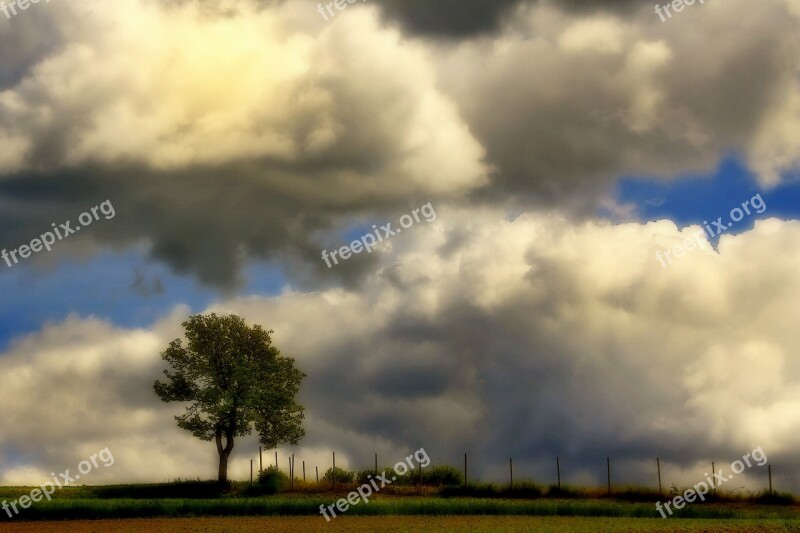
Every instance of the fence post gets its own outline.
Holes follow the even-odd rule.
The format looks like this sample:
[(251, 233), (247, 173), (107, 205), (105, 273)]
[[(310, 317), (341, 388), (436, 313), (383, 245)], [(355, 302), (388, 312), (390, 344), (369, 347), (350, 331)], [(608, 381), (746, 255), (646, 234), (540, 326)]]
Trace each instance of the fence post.
[(253, 485), (253, 461), (251, 458), (250, 463), (250, 486), (252, 489)]
[(716, 489), (715, 467), (715, 464), (712, 460), (712, 480), (714, 480), (713, 484), (712, 482), (713, 489), (713, 493), (716, 495), (717, 490)]
[(276, 472), (278, 469), (278, 452), (276, 449), (275, 456), (275, 462)]
[(319, 483), (319, 479), (318, 466), (315, 466), (316, 476), (316, 482)]
[(293, 491), (294, 476), (294, 472), (295, 460), (294, 453), (292, 453), (291, 456), (291, 471), (290, 478), (291, 476), (290, 486), (290, 490)]
[(663, 497), (662, 485), (661, 474), (660, 463), (660, 459), (661, 458), (657, 457), (657, 463), (658, 479), (659, 495)]
[(263, 465), (262, 448), (263, 447), (259, 446), (259, 472), (262, 472), (263, 470)]
[(557, 456), (556, 460), (557, 466), (557, 485), (559, 492), (561, 489), (561, 483), (560, 464), (560, 460), (558, 456)]
[(302, 463), (303, 477), (303, 481), (305, 484), (306, 480), (306, 473), (305, 466), (305, 462), (303, 459)]
[(772, 464), (768, 465), (769, 487), (769, 495), (773, 495), (772, 475), (772, 472), (771, 465)]

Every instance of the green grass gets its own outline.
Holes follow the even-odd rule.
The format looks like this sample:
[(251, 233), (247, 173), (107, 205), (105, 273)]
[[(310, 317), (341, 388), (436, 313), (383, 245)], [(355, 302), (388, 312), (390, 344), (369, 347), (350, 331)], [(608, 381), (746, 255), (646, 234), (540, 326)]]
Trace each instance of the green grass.
[[(25, 510), (13, 520), (39, 520), (227, 516), (303, 516), (319, 514), (319, 506), (333, 504), (337, 496), (322, 497), (318, 496), (290, 497), (281, 495), (272, 497), (254, 498), (188, 499), (94, 499), (76, 498), (40, 502)], [(408, 516), (413, 515), (424, 516), (485, 515), (655, 518), (659, 516), (652, 504), (621, 502), (610, 500), (519, 500), (475, 498), (407, 497), (383, 497), (366, 504), (360, 503), (349, 508), (347, 516), (382, 516), (387, 515)], [(702, 504), (693, 504), (676, 513), (675, 518), (730, 519), (799, 519), (800, 515), (793, 507), (737, 507)], [(5, 513), (0, 513), (0, 521), (10, 521)]]
[[(85, 486), (67, 487), (56, 491), (52, 501), (37, 502), (11, 520), (33, 520), (232, 516), (300, 516), (319, 515), (319, 505), (331, 505), (354, 489), (353, 485), (337, 486), (337, 494), (332, 493), (328, 484), (295, 482), (295, 492), (289, 494), (284, 486), (277, 495), (267, 495), (257, 486), (251, 489), (248, 482), (234, 482), (228, 489), (208, 481), (178, 481), (171, 483), (89, 487)], [(522, 480), (511, 489), (507, 485), (472, 484), (467, 487), (424, 487), (425, 496), (416, 495), (417, 487), (388, 485), (366, 505), (362, 503), (349, 508), (347, 516), (369, 515), (428, 516), (484, 515), (660, 518), (653, 504), (658, 500), (666, 501), (670, 496), (660, 497), (654, 490), (633, 487), (617, 489), (612, 498), (597, 490), (562, 487), (545, 487)], [(693, 503), (674, 513), (675, 518), (723, 519), (800, 519), (800, 512), (790, 494), (742, 496), (722, 494), (704, 503)], [(30, 493), (32, 487), (0, 487), (0, 500), (12, 501)], [(5, 512), (0, 511), (0, 522), (9, 520)]]

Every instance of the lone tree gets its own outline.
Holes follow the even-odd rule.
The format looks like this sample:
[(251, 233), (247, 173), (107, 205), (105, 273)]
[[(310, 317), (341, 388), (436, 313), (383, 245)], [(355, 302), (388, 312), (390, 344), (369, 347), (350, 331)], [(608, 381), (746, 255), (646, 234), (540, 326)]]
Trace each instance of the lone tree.
[(250, 435), (254, 429), (267, 450), (284, 443), (296, 445), (305, 434), (302, 425), (305, 409), (295, 401), (301, 382), (306, 375), (294, 367), (294, 359), (282, 356), (277, 348), (272, 344), (271, 331), (265, 331), (258, 325), (249, 328), (241, 317), (234, 315), (220, 317), (213, 313), (209, 315), (194, 315), (183, 323), (188, 344), (184, 347), (180, 339), (175, 339), (160, 356), (172, 367), (164, 372), (167, 378), (164, 382), (157, 380), (154, 384), (155, 393), (165, 402), (192, 402), (183, 414), (175, 417), (179, 427), (206, 441), (215, 440), (219, 457), (218, 481), (228, 484), (227, 471), (228, 459), (233, 449), (235, 437)]

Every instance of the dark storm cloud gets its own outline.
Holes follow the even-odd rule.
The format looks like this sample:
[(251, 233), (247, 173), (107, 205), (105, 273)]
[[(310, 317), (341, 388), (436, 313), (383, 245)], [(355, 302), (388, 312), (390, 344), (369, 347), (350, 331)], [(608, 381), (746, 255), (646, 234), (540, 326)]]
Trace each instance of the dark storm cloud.
[[(11, 247), (30, 241), (55, 221), (66, 220), (108, 197), (117, 208), (118, 218), (65, 245), (64, 249), (91, 240), (120, 247), (149, 242), (152, 257), (214, 286), (233, 288), (248, 258), (278, 260), (303, 288), (335, 281), (353, 289), (375, 263), (374, 256), (361, 255), (327, 270), (320, 253), (343, 245), (348, 227), (389, 221), (404, 210), (427, 202), (493, 204), (543, 205), (572, 213), (591, 214), (620, 175), (672, 176), (713, 170), (721, 155), (733, 149), (746, 154), (765, 177), (792, 162), (792, 105), (796, 83), (798, 39), (794, 21), (780, 3), (750, 14), (745, 35), (736, 28), (740, 8), (722, 3), (662, 25), (653, 13), (625, 18), (622, 4), (571, 1), (542, 15), (535, 3), (515, 12), (513, 37), (499, 33), (495, 42), (465, 37), (459, 48), (399, 39), (376, 24), (370, 13), (353, 9), (330, 25), (314, 19), (313, 5), (295, 2), (232, 22), (242, 11), (218, 18), (197, 14), (180, 1), (164, 13), (156, 2), (126, 15), (102, 4), (59, 20), (53, 50), (39, 51), (45, 31), (32, 41), (16, 29), (53, 11), (37, 7), (0, 36), (20, 45), (24, 57), (1, 72), (10, 89), (0, 95), (0, 202), (9, 207), (0, 212), (2, 246)], [(443, 25), (441, 33), (464, 36), (498, 26), (514, 2), (404, 3), (383, 3), (384, 11), (422, 32)], [(138, 46), (139, 30), (165, 19), (199, 42), (153, 33), (148, 47)], [(448, 254), (464, 237), (464, 229), (455, 228), (437, 253)], [(254, 31), (231, 41), (226, 33), (239, 24), (253, 24)], [(283, 33), (260, 31), (268, 24), (283, 28)], [(531, 32), (527, 42), (515, 37), (519, 30)], [(198, 46), (216, 38), (220, 46)]]
[(47, 10), (32, 9), (23, 16), (18, 15), (8, 20), (0, 11), (0, 91), (13, 87), (38, 63), (67, 44), (67, 39), (59, 24), (57, 17)]
[[(778, 1), (744, 14), (750, 3), (728, 0), (662, 25), (652, 12), (625, 14), (631, 3), (561, 2), (558, 10), (524, 6), (518, 18), (514, 2), (372, 3), (411, 34), (453, 37), (460, 47), (398, 37), (375, 24), (374, 9), (353, 10), (324, 27), (312, 3), (284, 2), (281, 9), (240, 16), (226, 1), (224, 16), (202, 9), (200, 18), (181, 1), (164, 14), (156, 3), (94, 3), (99, 14), (76, 30), (77, 15), (59, 22), (52, 44), (17, 31), (3, 46), (19, 44), (21, 57), (3, 65), (0, 99), (0, 239), (5, 247), (15, 246), (109, 198), (117, 216), (75, 236), (51, 254), (95, 252), (94, 244), (123, 249), (146, 242), (154, 259), (217, 288), (234, 287), (247, 260), (265, 258), (285, 266), (293, 286), (272, 298), (251, 297), (221, 302), (219, 307), (276, 330), (276, 341), (309, 375), (302, 392), (311, 420), (305, 447), (341, 450), (356, 461), (376, 443), (401, 451), (416, 443), (456, 465), (464, 449), (481, 457), (481, 475), (516, 457), (536, 478), (551, 480), (553, 455), (568, 459), (569, 469), (600, 479), (605, 456), (646, 462), (619, 479), (646, 479), (656, 454), (682, 467), (772, 444), (792, 460), (799, 452), (793, 414), (800, 403), (792, 318), (797, 307), (800, 232), (795, 222), (761, 221), (751, 233), (726, 236), (715, 253), (698, 252), (663, 272), (651, 253), (684, 238), (670, 221), (645, 224), (574, 223), (573, 212), (590, 213), (617, 177), (636, 171), (666, 178), (715, 167), (721, 153), (734, 148), (767, 176), (789, 165), (797, 153), (797, 19)], [(42, 426), (82, 444), (82, 433), (113, 441), (130, 455), (118, 477), (178, 474), (174, 455), (196, 476), (198, 463), (181, 446), (213, 458), (213, 451), (180, 431), (149, 389), (161, 365), (157, 353), (176, 336), (189, 309), (178, 310), (150, 330), (122, 331), (96, 320), (71, 317), (10, 347), (0, 381), (4, 403), (0, 455), (34, 445), (42, 465), (69, 462), (64, 447), (48, 448)], [(392, 241), (385, 254), (362, 255), (327, 270), (319, 252), (346, 244), (348, 229), (389, 221), (426, 201), (434, 203), (441, 221)], [(168, 442), (173, 449), (139, 455), (146, 441)], [(523, 212), (509, 217), (508, 198), (522, 198)], [(85, 413), (96, 405), (113, 406), (87, 421)], [(555, 208), (548, 215), (530, 210), (536, 204)], [(118, 417), (132, 403), (138, 416)]]
[[(73, 218), (100, 200), (111, 199), (118, 212), (117, 220), (61, 245), (60, 252), (91, 240), (121, 248), (143, 242), (150, 244), (150, 255), (180, 273), (194, 275), (204, 283), (224, 288), (235, 287), (242, 265), (249, 259), (280, 260), (300, 282), (327, 278), (353, 287), (375, 259), (366, 253), (328, 270), (321, 259), (321, 250), (341, 247), (347, 224), (385, 223), (387, 215), (478, 186), (485, 178), (480, 149), (446, 98), (430, 90), (434, 80), (418, 51), (405, 50), (374, 27), (371, 34), (352, 34), (344, 28), (313, 43), (314, 49), (260, 34), (237, 44), (245, 51), (230, 56), (242, 66), (221, 79), (208, 62), (119, 59), (144, 53), (117, 32), (109, 32), (106, 17), (117, 23), (118, 12), (109, 9), (95, 13), (100, 33), (71, 35), (75, 41), (97, 41), (71, 49), (54, 51), (46, 69), (30, 65), (26, 74), (0, 101), (0, 202), (10, 205), (0, 213), (2, 245), (11, 249), (41, 234), (54, 222)], [(286, 65), (317, 60), (316, 48), (348, 61), (358, 53), (362, 61), (338, 69), (299, 71)], [(385, 63), (385, 52), (365, 50), (362, 41), (370, 43), (382, 37), (396, 59), (428, 79), (427, 84)], [(167, 15), (154, 10), (134, 14), (146, 20), (169, 16), (183, 21), (184, 29), (203, 31), (194, 11), (176, 8)], [(255, 63), (244, 56), (256, 45), (284, 52), (284, 68), (267, 58)], [(156, 58), (164, 58), (171, 46), (193, 54), (197, 48), (161, 34)], [(432, 112), (445, 139), (431, 141), (419, 133), (430, 129), (428, 113)], [(214, 88), (199, 82), (187, 93), (181, 86), (205, 75), (219, 81)], [(165, 85), (139, 84), (147, 69)], [(226, 30), (228, 21), (199, 17), (206, 23)], [(241, 84), (236, 76), (266, 79), (264, 83)], [(216, 50), (207, 59), (229, 69)], [(170, 83), (164, 80), (182, 67), (188, 71)], [(437, 162), (435, 181), (426, 177), (432, 161)], [(141, 71), (119, 67), (125, 62), (138, 64)], [(360, 81), (381, 72), (367, 86)], [(230, 91), (230, 98), (220, 99), (216, 93)], [(209, 132), (209, 124), (221, 125), (218, 132)]]
[(492, 1), (476, 0), (372, 0), (380, 4), (387, 18), (398, 21), (404, 29), (412, 33), (435, 36), (458, 37), (467, 37), (486, 32), (496, 31), (499, 27), (502, 17), (511, 8), (521, 1), (517, 0), (498, 0)]
[[(533, 5), (541, 2), (539, 0), (373, 0), (381, 5), (387, 19), (397, 21), (407, 32), (426, 36), (452, 38), (471, 38), (477, 35), (498, 32), (504, 19), (513, 15), (514, 8), (522, 4)], [(636, 0), (544, 0), (544, 2), (571, 10), (584, 12), (599, 11), (626, 12), (636, 5)]]
[[(150, 254), (153, 259), (166, 263), (176, 272), (195, 276), (204, 283), (226, 289), (234, 288), (240, 281), (237, 276), (247, 258), (299, 260), (307, 265), (314, 265), (313, 277), (330, 277), (341, 280), (356, 278), (369, 263), (369, 258), (349, 262), (335, 269), (322, 269), (319, 245), (308, 237), (314, 232), (331, 226), (335, 210), (308, 210), (299, 205), (297, 198), (279, 195), (269, 189), (253, 190), (250, 180), (240, 177), (243, 169), (225, 168), (214, 171), (193, 170), (178, 175), (155, 173), (142, 169), (115, 170), (114, 180), (108, 180), (109, 169), (87, 168), (51, 177), (26, 176), (0, 182), (0, 202), (7, 206), (0, 214), (0, 240), (12, 249), (51, 229), (51, 224), (71, 220), (74, 226), (80, 214), (108, 198), (114, 206), (117, 216), (103, 224), (95, 224), (89, 230), (56, 244), (53, 253), (58, 254), (70, 247), (79, 246), (81, 238), (102, 242), (121, 249), (143, 241), (151, 243)], [(229, 177), (224, 188), (220, 189), (217, 172), (225, 172)], [(44, 195), (50, 200), (41, 202)]]
[[(365, 0), (369, 3), (380, 5), (386, 21), (398, 24), (407, 34), (450, 39), (467, 39), (484, 34), (490, 34), (499, 31), (504, 20), (513, 15), (514, 8), (521, 5), (549, 4), (568, 10), (582, 13), (601, 11), (621, 13), (630, 12), (637, 3), (642, 4), (636, 0)], [(166, 5), (181, 5), (195, 3), (212, 13), (223, 15), (229, 15), (235, 11), (223, 0), (160, 0)], [(258, 5), (267, 9), (285, 4), (287, 0), (255, 0)], [(315, 6), (320, 3), (324, 5), (333, 0), (307, 0), (310, 5)]]
[[(775, 95), (796, 91), (797, 59), (786, 50), (800, 50), (796, 32), (792, 30), (798, 24), (782, 8), (751, 14), (750, 39), (736, 37), (735, 20), (740, 16), (736, 9), (703, 19), (703, 11), (663, 26), (656, 17), (630, 22), (614, 17), (591, 19), (564, 18), (562, 27), (534, 23), (528, 29), (535, 38), (503, 47), (479, 44), (462, 46), (461, 51), (446, 59), (443, 79), (477, 137), (488, 150), (488, 160), (496, 169), (492, 188), (482, 191), (488, 200), (519, 195), (529, 202), (593, 214), (599, 200), (622, 175), (643, 175), (668, 177), (689, 173), (710, 173), (726, 151), (752, 152), (754, 166), (769, 167), (769, 157), (754, 151), (752, 146), (776, 105)], [(684, 38), (685, 34), (707, 26), (703, 37)], [(592, 3), (577, 3), (573, 7), (601, 7)]]
[[(716, 253), (698, 254), (683, 266), (697, 278), (688, 284), (682, 276), (666, 279), (642, 242), (667, 229), (670, 224), (564, 227), (564, 221), (527, 216), (509, 224), (480, 217), (490, 242), (475, 234), (451, 256), (416, 264), (409, 258), (383, 263), (395, 272), (391, 278), (375, 273), (366, 289), (344, 295), (292, 295), (263, 301), (231, 302), (225, 307), (278, 328), (284, 350), (295, 355), (309, 376), (303, 395), (315, 419), (331, 424), (310, 428), (307, 447), (335, 446), (348, 457), (362, 462), (366, 446), (408, 447), (419, 444), (453, 465), (466, 450), (476, 458), (475, 475), (499, 478), (510, 455), (527, 477), (550, 480), (556, 454), (562, 458), (566, 478), (589, 483), (601, 481), (607, 455), (614, 459), (617, 483), (652, 484), (652, 464), (658, 455), (676, 481), (676, 470), (692, 468), (707, 461), (734, 458), (760, 445), (777, 448), (776, 434), (763, 434), (755, 427), (783, 413), (783, 403), (800, 397), (780, 394), (752, 403), (765, 390), (781, 390), (783, 380), (795, 380), (797, 368), (785, 377), (780, 370), (793, 342), (791, 330), (779, 325), (768, 332), (758, 325), (793, 302), (782, 297), (775, 308), (760, 307), (756, 318), (710, 302), (706, 276), (724, 275), (723, 285), (738, 293), (741, 271), (752, 259), (748, 246), (781, 249), (793, 239), (770, 228), (733, 238), (742, 241), (721, 257)], [(698, 306), (721, 315), (718, 320), (691, 331)], [(477, 214), (444, 212), (451, 226), (467, 225)], [(759, 380), (750, 380), (747, 362), (757, 355), (763, 365)], [(737, 338), (722, 341), (717, 332), (731, 328), (728, 317), (737, 322)], [(751, 289), (762, 282), (753, 277), (741, 291), (757, 299), (765, 296)], [(791, 455), (793, 434), (787, 427), (780, 450)], [(749, 340), (770, 338), (773, 348), (747, 347)], [(797, 245), (785, 257), (790, 264), (798, 261)], [(318, 335), (309, 340), (305, 333), (316, 324)], [(530, 240), (524, 245), (515, 236), (518, 232)], [(796, 235), (796, 223), (784, 227)]]
[[(222, 301), (204, 312), (234, 313), (275, 330), (274, 342), (308, 374), (300, 395), (308, 413), (307, 435), (297, 453), (300, 458), (336, 450), (354, 468), (368, 468), (376, 451), (384, 463), (423, 445), (437, 464), (459, 465), (465, 451), (472, 457), (472, 473), (484, 480), (504, 480), (509, 456), (519, 476), (547, 483), (553, 478), (554, 456), (561, 456), (564, 481), (589, 485), (603, 481), (605, 457), (612, 456), (615, 484), (652, 484), (654, 457), (661, 456), (666, 484), (693, 482), (712, 459), (721, 464), (761, 445), (773, 461), (790, 466), (797, 455), (797, 434), (792, 415), (800, 404), (799, 370), (790, 358), (796, 345), (791, 316), (800, 282), (795, 274), (800, 264), (800, 224), (775, 220), (761, 221), (752, 232), (727, 236), (718, 253), (697, 251), (664, 272), (652, 256), (652, 248), (683, 239), (673, 223), (575, 225), (560, 217), (527, 214), (506, 222), (501, 212), (443, 209), (439, 214), (449, 227), (478, 227), (445, 258), (423, 254), (440, 246), (445, 231), (432, 226), (409, 253), (384, 257), (380, 267), (393, 270), (391, 277), (372, 272), (359, 291), (286, 292), (270, 298), (250, 297)], [(0, 435), (0, 455), (24, 444), (35, 449), (34, 464), (63, 459), (89, 436), (118, 445), (130, 465), (145, 439), (162, 439), (188, 447), (173, 459), (164, 451), (163, 464), (121, 468), (114, 476), (117, 481), (191, 471), (194, 453), (209, 454), (192, 468), (213, 472), (212, 451), (174, 426), (171, 409), (154, 399), (150, 387), (161, 365), (157, 354), (177, 335), (188, 309), (179, 309), (149, 330), (118, 330), (95, 319), (74, 318), (48, 326), (9, 349), (0, 382), (10, 408), (0, 412), (0, 423), (15, 430)], [(87, 406), (112, 405), (84, 423), (73, 444), (44, 452), (42, 425), (69, 434), (85, 415)], [(43, 390), (61, 389), (66, 382), (60, 410), (37, 400)], [(237, 456), (243, 473), (256, 442), (242, 440)], [(792, 466), (782, 467), (783, 483), (793, 486), (797, 479)], [(138, 416), (120, 417), (115, 413), (130, 408), (131, 393)], [(103, 382), (104, 387), (74, 386), (94, 381)], [(779, 292), (764, 291), (765, 283), (782, 288)]]

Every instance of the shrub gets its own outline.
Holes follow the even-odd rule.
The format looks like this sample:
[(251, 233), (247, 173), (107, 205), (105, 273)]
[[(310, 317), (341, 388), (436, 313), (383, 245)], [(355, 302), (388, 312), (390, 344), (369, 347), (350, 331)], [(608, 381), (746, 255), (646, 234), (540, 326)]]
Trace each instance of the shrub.
[(514, 498), (540, 498), (545, 493), (541, 486), (533, 482), (524, 480), (522, 481), (518, 481), (514, 483), (513, 487), (504, 488), (502, 492), (506, 496)]
[(351, 471), (346, 471), (339, 467), (330, 468), (325, 472), (323, 476), (322, 481), (330, 483), (334, 482), (333, 481), (333, 475), (335, 470), (335, 476), (336, 482), (348, 483), (352, 483), (354, 479), (354, 473)]
[(412, 486), (418, 483), (418, 471), (416, 468), (412, 470), (407, 470), (405, 474), (400, 474), (395, 471), (393, 467), (384, 467), (379, 473), (389, 479), (396, 478), (391, 483), (395, 485), (406, 486)]
[(451, 466), (443, 465), (427, 468), (423, 468), (423, 484), (435, 486), (456, 486), (463, 485), (463, 473), (458, 469)]
[(369, 476), (375, 477), (375, 470), (369, 469), (359, 471), (356, 475), (356, 480), (358, 484), (363, 484), (369, 482)]
[(273, 465), (259, 473), (258, 478), (258, 483), (265, 493), (277, 493), (281, 488), (289, 483), (289, 479), (288, 475), (281, 471)]
[(789, 493), (783, 493), (775, 492), (771, 494), (767, 491), (763, 491), (754, 498), (754, 501), (761, 504), (774, 505), (793, 505), (795, 502), (794, 497)]

